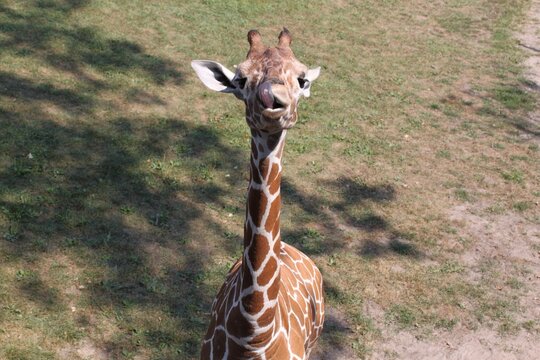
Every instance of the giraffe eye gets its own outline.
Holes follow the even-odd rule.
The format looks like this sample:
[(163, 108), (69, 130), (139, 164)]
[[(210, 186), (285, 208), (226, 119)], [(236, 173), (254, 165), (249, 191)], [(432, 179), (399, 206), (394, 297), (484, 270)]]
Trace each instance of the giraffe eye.
[(304, 88), (304, 87), (309, 81), (307, 79), (301, 78), (297, 78), (300, 88)]
[(237, 78), (238, 87), (239, 85), (240, 89), (244, 89), (244, 88), (246, 84), (247, 78), (239, 78), (238, 80)]

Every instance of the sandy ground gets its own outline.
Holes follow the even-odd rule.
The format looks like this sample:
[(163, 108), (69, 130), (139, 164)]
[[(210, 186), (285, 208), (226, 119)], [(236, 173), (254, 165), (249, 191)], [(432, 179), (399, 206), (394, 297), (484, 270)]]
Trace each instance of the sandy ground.
[[(528, 13), (527, 19), (523, 25), (520, 33), (516, 34), (516, 38), (517, 38), (521, 47), (523, 47), (529, 56), (524, 64), (526, 70), (524, 75), (531, 83), (532, 90), (536, 91), (540, 91), (540, 0), (532, 0), (532, 5)], [(531, 113), (528, 120), (538, 129), (540, 126), (540, 108), (536, 111)], [(540, 142), (540, 137), (537, 132), (535, 142)]]
[[(484, 210), (477, 206), (459, 206), (449, 211), (448, 217), (454, 224), (462, 226), (461, 233), (476, 241), (469, 250), (461, 254), (461, 262), (469, 269), (466, 275), (473, 281), (478, 278), (482, 262), (490, 258), (500, 264), (500, 271), (504, 272), (506, 267), (517, 265), (525, 266), (530, 272), (523, 280), (526, 284), (527, 291), (520, 299), (521, 319), (540, 319), (540, 254), (533, 249), (533, 244), (540, 244), (540, 228), (515, 214), (492, 215), (488, 217), (476, 215)], [(488, 360), (537, 359), (540, 351), (540, 335), (523, 330), (511, 335), (501, 335), (495, 330), (486, 328), (472, 329), (457, 327), (451, 331), (432, 334), (427, 338), (418, 338), (408, 332), (394, 332), (387, 330), (383, 331), (384, 340), (381, 347), (373, 353), (372, 359), (411, 359)], [(380, 310), (367, 306), (368, 316), (376, 317)]]
[(533, 0), (531, 8), (528, 14), (527, 19), (522, 27), (522, 31), (516, 35), (520, 45), (530, 54), (529, 58), (525, 61), (526, 70), (525, 75), (530, 81), (535, 82), (537, 90), (540, 86), (540, 1), (536, 0)]

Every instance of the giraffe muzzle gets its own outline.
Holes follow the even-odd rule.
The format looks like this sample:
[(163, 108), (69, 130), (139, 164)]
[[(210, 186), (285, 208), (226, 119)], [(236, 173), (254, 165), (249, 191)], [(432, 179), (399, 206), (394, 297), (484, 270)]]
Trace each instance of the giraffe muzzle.
[(275, 94), (272, 88), (272, 81), (265, 81), (259, 86), (258, 91), (258, 97), (265, 109), (270, 110), (283, 110), (286, 106), (285, 102), (280, 99), (280, 97)]

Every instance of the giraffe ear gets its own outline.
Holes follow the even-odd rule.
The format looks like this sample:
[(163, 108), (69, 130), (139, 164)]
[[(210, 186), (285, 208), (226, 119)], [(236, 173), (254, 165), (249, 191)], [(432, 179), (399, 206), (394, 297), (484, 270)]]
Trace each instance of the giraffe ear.
[(320, 67), (318, 67), (313, 69), (309, 69), (306, 73), (304, 79), (304, 85), (302, 91), (304, 97), (309, 97), (310, 95), (310, 91), (311, 83), (319, 77), (320, 73)]
[(238, 92), (238, 88), (233, 84), (232, 80), (234, 77), (234, 73), (229, 70), (218, 62), (206, 60), (194, 60), (190, 63), (192, 67), (205, 86), (212, 90), (227, 93), (234, 93)]
[(316, 67), (318, 68), (310, 69), (308, 70), (306, 74), (305, 78), (311, 82), (315, 80), (319, 77), (320, 73), (320, 67)]

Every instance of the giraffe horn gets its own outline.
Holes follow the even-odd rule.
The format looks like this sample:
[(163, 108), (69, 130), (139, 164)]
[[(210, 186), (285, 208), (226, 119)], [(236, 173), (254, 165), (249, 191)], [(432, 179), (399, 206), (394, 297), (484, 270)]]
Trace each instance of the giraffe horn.
[(280, 33), (278, 37), (279, 41), (278, 46), (282, 48), (288, 48), (290, 45), (292, 41), (292, 39), (291, 35), (289, 31), (285, 26), (282, 31)]
[(250, 30), (247, 36), (250, 47), (247, 57), (251, 57), (256, 54), (260, 52), (264, 49), (264, 46), (262, 42), (262, 38), (260, 34), (257, 30)]

